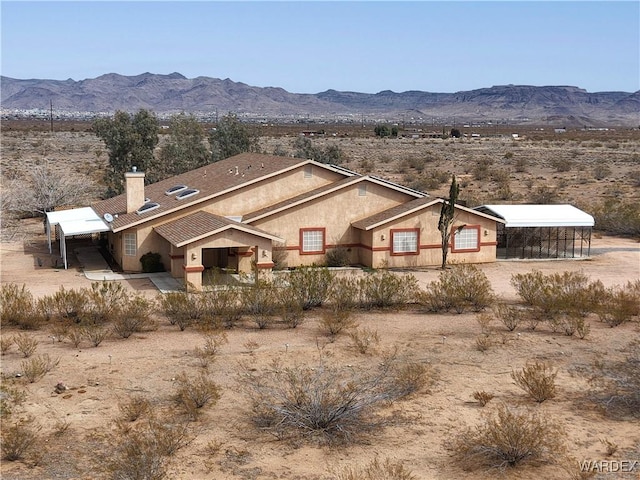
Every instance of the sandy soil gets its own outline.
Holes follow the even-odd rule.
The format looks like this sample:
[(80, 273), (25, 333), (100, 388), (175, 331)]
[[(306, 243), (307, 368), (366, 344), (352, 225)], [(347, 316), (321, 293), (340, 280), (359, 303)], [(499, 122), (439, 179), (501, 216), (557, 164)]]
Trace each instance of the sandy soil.
[[(362, 464), (377, 456), (403, 462), (418, 479), (495, 478), (496, 472), (462, 472), (442, 444), (464, 425), (476, 424), (497, 403), (534, 408), (566, 426), (568, 452), (577, 459), (607, 460), (602, 437), (619, 445), (615, 460), (640, 460), (640, 421), (610, 419), (585, 399), (590, 387), (584, 378), (570, 374), (575, 365), (590, 364), (598, 358), (615, 359), (624, 358), (623, 348), (632, 340), (640, 338), (638, 323), (629, 323), (612, 329), (590, 316), (591, 333), (585, 340), (552, 332), (544, 325), (533, 331), (522, 328), (513, 333), (494, 323), (493, 328), (494, 347), (483, 353), (474, 348), (480, 329), (473, 313), (432, 315), (412, 309), (395, 312), (374, 312), (358, 314), (358, 324), (377, 330), (382, 340), (376, 352), (360, 356), (344, 334), (331, 343), (318, 329), (318, 312), (310, 313), (298, 328), (257, 330), (249, 321), (228, 332), (228, 339), (209, 372), (222, 389), (222, 398), (191, 425), (197, 435), (191, 444), (177, 453), (170, 461), (168, 479), (331, 479), (330, 470)], [(183, 332), (161, 319), (158, 330), (123, 339), (107, 338), (97, 349), (83, 343), (76, 349), (68, 342), (53, 342), (47, 329), (31, 333), (39, 340), (38, 352), (61, 358), (58, 367), (33, 385), (15, 377), (23, 359), (14, 346), (2, 359), (3, 383), (24, 388), (28, 396), (14, 415), (33, 414), (42, 427), (41, 458), (37, 467), (27, 462), (1, 462), (2, 479), (101, 478), (96, 453), (104, 450), (104, 441), (119, 415), (118, 403), (135, 394), (143, 394), (159, 407), (169, 405), (175, 377), (181, 372), (197, 372), (200, 368), (193, 347), (204, 344), (202, 334), (191, 328)], [(351, 445), (332, 448), (305, 444), (294, 446), (257, 430), (249, 421), (249, 403), (238, 387), (240, 362), (248, 362), (259, 370), (277, 358), (287, 364), (316, 364), (320, 358), (333, 365), (367, 369), (378, 364), (381, 352), (398, 346), (401, 358), (431, 365), (439, 378), (431, 388), (382, 409), (379, 414), (390, 421), (388, 427)], [(640, 243), (629, 239), (605, 237), (592, 239), (593, 258), (582, 261), (515, 261), (481, 265), (497, 293), (508, 299), (516, 300), (510, 282), (511, 274), (538, 269), (544, 272), (581, 271), (609, 286), (640, 278)], [(90, 286), (72, 257), (70, 270), (53, 269), (44, 237), (40, 235), (0, 245), (1, 282), (25, 283), (36, 298), (56, 291), (60, 286), (77, 288)], [(514, 385), (509, 373), (532, 359), (546, 360), (558, 368), (558, 397), (538, 406)], [(561, 464), (506, 472), (505, 478), (534, 479), (568, 478)], [(155, 297), (153, 285), (144, 279), (125, 283), (128, 288)], [(479, 389), (497, 395), (484, 410), (470, 396)], [(423, 286), (438, 277), (438, 268), (412, 272)], [(70, 389), (66, 395), (55, 394), (53, 387), (62, 380)], [(62, 423), (69, 423), (65, 433), (54, 434)], [(2, 329), (2, 336), (18, 333), (13, 329)], [(37, 233), (37, 225), (30, 223), (30, 229)], [(211, 451), (212, 441), (220, 447)]]

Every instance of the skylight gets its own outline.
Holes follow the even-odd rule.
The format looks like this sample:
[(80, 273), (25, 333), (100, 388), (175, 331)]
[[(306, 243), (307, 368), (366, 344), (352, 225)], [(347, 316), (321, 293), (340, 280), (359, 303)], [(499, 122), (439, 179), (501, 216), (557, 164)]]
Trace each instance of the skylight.
[(180, 193), (176, 195), (176, 199), (181, 200), (190, 197), (199, 193), (199, 190), (195, 189), (187, 189), (180, 192)]
[(138, 213), (139, 215), (158, 208), (159, 204), (155, 202), (147, 202), (136, 211), (137, 215)]
[(188, 187), (185, 185), (181, 184), (173, 186), (166, 191), (165, 192), (166, 195), (172, 195), (187, 189)]

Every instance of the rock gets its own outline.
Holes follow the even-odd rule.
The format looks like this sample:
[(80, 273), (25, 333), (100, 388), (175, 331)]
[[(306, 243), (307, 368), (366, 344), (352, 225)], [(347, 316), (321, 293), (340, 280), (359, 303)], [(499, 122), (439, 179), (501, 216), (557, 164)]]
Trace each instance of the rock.
[(60, 382), (54, 387), (55, 393), (60, 394), (68, 390), (68, 388), (64, 383)]

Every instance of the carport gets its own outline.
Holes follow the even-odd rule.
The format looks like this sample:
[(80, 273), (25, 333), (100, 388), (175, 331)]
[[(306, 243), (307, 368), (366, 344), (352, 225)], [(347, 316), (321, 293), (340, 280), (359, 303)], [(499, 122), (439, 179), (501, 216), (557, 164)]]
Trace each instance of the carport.
[(484, 205), (474, 208), (479, 211), (504, 219), (505, 224), (498, 224), (497, 235), (497, 259), (542, 259), (575, 258), (589, 257), (591, 236), (594, 220), (591, 215), (569, 204), (550, 205), (528, 204), (526, 205)]
[(50, 212), (46, 212), (46, 228), (49, 250), (52, 254), (52, 227), (56, 227), (56, 234), (59, 240), (60, 246), (60, 254), (64, 264), (64, 268), (68, 269), (66, 239), (70, 237), (74, 237), (82, 235), (91, 235), (97, 233), (110, 231), (110, 227), (99, 217), (90, 206), (81, 208)]

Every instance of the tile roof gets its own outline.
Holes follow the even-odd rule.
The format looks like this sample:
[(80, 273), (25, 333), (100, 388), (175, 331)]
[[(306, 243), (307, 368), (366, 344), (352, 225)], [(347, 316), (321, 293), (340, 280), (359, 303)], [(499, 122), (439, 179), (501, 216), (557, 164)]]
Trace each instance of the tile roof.
[[(170, 178), (156, 183), (145, 186), (144, 195), (152, 202), (157, 202), (159, 207), (145, 214), (126, 213), (126, 193), (95, 203), (92, 207), (101, 218), (106, 212), (115, 217), (111, 225), (113, 231), (119, 231), (163, 215), (171, 211), (181, 209), (221, 194), (226, 191), (233, 190), (309, 162), (308, 160), (297, 158), (266, 155), (254, 153), (244, 153)], [(200, 192), (183, 200), (177, 200), (174, 195), (169, 196), (165, 195), (165, 191), (178, 184), (183, 184), (196, 189)]]
[(434, 199), (427, 197), (418, 198), (409, 202), (399, 205), (352, 223), (353, 227), (363, 230), (367, 230), (407, 214), (414, 210), (417, 210), (442, 201), (441, 199)]
[(262, 237), (266, 237), (277, 241), (282, 240), (277, 237), (263, 230), (231, 220), (221, 216), (202, 211), (199, 211), (153, 228), (158, 234), (174, 245), (179, 247), (186, 244), (231, 228), (248, 232)]

